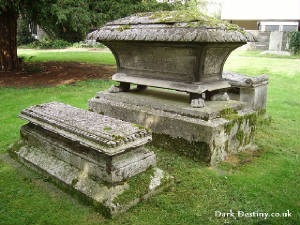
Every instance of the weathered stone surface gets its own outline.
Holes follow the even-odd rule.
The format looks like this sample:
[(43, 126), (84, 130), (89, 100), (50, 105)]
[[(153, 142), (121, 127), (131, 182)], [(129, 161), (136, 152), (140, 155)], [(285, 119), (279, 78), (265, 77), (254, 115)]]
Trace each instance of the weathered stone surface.
[[(127, 210), (141, 201), (161, 191), (165, 188), (172, 184), (173, 180), (168, 174), (158, 168), (148, 169), (144, 176), (138, 175), (135, 179), (136, 183), (131, 182), (130, 179), (125, 182), (113, 185), (101, 182), (88, 175), (88, 168), (81, 170), (59, 159), (48, 152), (34, 146), (30, 146), (21, 140), (16, 145), (19, 147), (10, 149), (10, 153), (12, 157), (18, 160), (30, 168), (50, 178), (53, 182), (66, 191), (70, 193), (75, 197), (79, 197), (79, 200), (90, 203), (98, 210), (107, 217), (112, 217)], [(126, 201), (119, 202), (120, 197), (130, 191), (131, 195), (126, 195)], [(145, 190), (142, 192), (139, 190)]]
[(239, 90), (238, 91), (237, 93), (233, 88), (231, 95), (234, 98), (243, 102), (247, 102), (248, 104), (252, 106), (253, 109), (258, 110), (265, 110), (266, 106), (267, 98), (267, 91), (269, 79), (267, 75), (264, 74), (256, 77), (252, 77), (247, 75), (234, 73), (232, 72), (224, 72), (223, 74), (223, 78), (228, 81), (231, 85), (233, 87)]
[(198, 99), (192, 99), (191, 102), (191, 107), (196, 108), (201, 108), (205, 107), (205, 103), (204, 99), (200, 98), (196, 98)]
[[(179, 18), (184, 13), (174, 11), (172, 12), (144, 13), (140, 13), (114, 21), (108, 23), (102, 28), (89, 34), (88, 39), (103, 41), (122, 40), (148, 41), (191, 42), (240, 42), (255, 41), (254, 36), (249, 33), (247, 33), (240, 28), (229, 24), (223, 21), (214, 19), (207, 16), (200, 16), (197, 18)], [(163, 15), (167, 13), (168, 15)]]
[(222, 77), (226, 80), (234, 87), (254, 87), (262, 85), (268, 84), (269, 80), (269, 79), (268, 75), (264, 74), (257, 76), (255, 76), (255, 77), (243, 74), (233, 73), (235, 72), (224, 71), (222, 75)]
[(44, 128), (47, 130), (65, 137), (73, 141), (79, 142), (84, 146), (91, 148), (107, 155), (115, 155), (130, 149), (144, 145), (151, 140), (151, 135), (147, 130), (138, 128), (130, 123), (84, 110), (61, 103), (56, 102), (52, 102), (26, 108), (20, 113), (19, 117)]
[(199, 160), (207, 161), (211, 166), (223, 160), (230, 154), (245, 150), (252, 145), (256, 124), (256, 113), (250, 109), (248, 105), (237, 101), (206, 101), (206, 107), (200, 108), (192, 108), (186, 100), (188, 98), (188, 94), (177, 93), (170, 91), (161, 91), (150, 88), (142, 92), (129, 92), (116, 94), (104, 92), (97, 93), (96, 98), (89, 99), (89, 109), (93, 111), (121, 119), (140, 124), (152, 130), (156, 138), (152, 143), (164, 145), (164, 140), (161, 135), (164, 135), (172, 142), (177, 144), (175, 150), (182, 151), (185, 142), (190, 143), (190, 151), (188, 155)]

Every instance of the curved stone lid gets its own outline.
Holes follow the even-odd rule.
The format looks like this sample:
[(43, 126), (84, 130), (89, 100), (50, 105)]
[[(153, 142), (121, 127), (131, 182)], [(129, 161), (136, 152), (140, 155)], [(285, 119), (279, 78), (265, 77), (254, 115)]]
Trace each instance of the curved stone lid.
[(126, 151), (128, 149), (138, 147), (143, 145), (150, 141), (152, 137), (150, 133), (146, 130), (127, 122), (81, 109), (57, 102), (51, 102), (43, 104), (32, 106), (22, 110), (19, 117), (26, 120), (47, 130), (54, 132), (71, 140), (80, 142), (83, 145), (94, 149), (108, 155), (114, 155), (118, 153)]
[(176, 42), (243, 42), (243, 43), (255, 41), (255, 39), (253, 35), (244, 31), (242, 28), (224, 21), (213, 18), (200, 13), (195, 14), (185, 10), (183, 11), (170, 11), (142, 13), (135, 14), (131, 16), (116, 20), (108, 23), (103, 27), (89, 34), (87, 38), (99, 41), (159, 41)]

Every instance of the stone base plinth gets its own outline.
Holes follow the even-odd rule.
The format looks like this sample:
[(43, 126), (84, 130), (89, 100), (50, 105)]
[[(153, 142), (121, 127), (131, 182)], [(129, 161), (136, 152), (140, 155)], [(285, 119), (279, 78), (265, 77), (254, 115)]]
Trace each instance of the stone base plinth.
[[(113, 184), (104, 182), (89, 175), (86, 166), (85, 169), (80, 169), (56, 157), (48, 152), (27, 143), (26, 140), (21, 139), (11, 147), (10, 152), (11, 156), (26, 166), (47, 177), (58, 186), (80, 200), (89, 204), (91, 204), (105, 216), (108, 217), (112, 217), (127, 210), (141, 201), (167, 188), (173, 181), (172, 177), (160, 169), (155, 167), (150, 167), (144, 172), (132, 177), (125, 181)], [(86, 162), (82, 160), (84, 164)]]
[(96, 97), (89, 100), (89, 110), (102, 114), (141, 125), (154, 131), (152, 144), (159, 145), (163, 147), (169, 146), (171, 148), (190, 156), (195, 159), (207, 162), (208, 164), (213, 165), (225, 159), (230, 154), (239, 152), (253, 146), (253, 139), (256, 126), (256, 112), (252, 110), (248, 104), (238, 101), (205, 101), (206, 107), (200, 108), (192, 108), (189, 103), (188, 94), (151, 88), (145, 90), (115, 93), (103, 92), (97, 93)]

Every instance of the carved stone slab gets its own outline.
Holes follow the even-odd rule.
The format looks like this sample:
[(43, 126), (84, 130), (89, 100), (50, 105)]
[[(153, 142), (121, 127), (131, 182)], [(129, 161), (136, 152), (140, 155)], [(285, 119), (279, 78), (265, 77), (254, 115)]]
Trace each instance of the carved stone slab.
[(62, 103), (54, 102), (37, 105), (26, 108), (22, 111), (19, 117), (52, 132), (65, 137), (73, 141), (78, 141), (82, 145), (93, 149), (110, 156), (115, 155), (130, 149), (131, 148), (136, 148), (145, 144), (151, 141), (151, 133), (146, 130), (133, 125), (133, 124), (85, 110), (77, 108)]

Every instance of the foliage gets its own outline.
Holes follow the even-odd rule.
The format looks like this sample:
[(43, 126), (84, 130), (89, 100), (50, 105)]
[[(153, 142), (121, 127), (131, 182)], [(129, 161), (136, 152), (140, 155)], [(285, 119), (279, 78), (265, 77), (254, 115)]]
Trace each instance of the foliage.
[(97, 29), (104, 24), (109, 21), (130, 15), (139, 12), (163, 10), (171, 10), (176, 6), (165, 3), (159, 3), (154, 0), (143, 1), (141, 0), (125, 0), (121, 1), (115, 0), (90, 1), (82, 0), (57, 0), (57, 4), (52, 4), (49, 9), (46, 20), (38, 20), (41, 26), (51, 38), (66, 40), (70, 42), (78, 42), (84, 39), (87, 33), (93, 29)]
[(49, 6), (56, 3), (57, 0), (34, 0), (36, 1), (28, 0), (0, 0), (0, 14), (7, 11), (14, 12), (18, 14), (27, 15), (32, 21), (36, 21), (39, 19), (43, 19), (47, 18), (41, 15), (47, 15), (47, 11), (49, 10)]
[(288, 35), (289, 50), (294, 54), (297, 55), (299, 55), (300, 51), (300, 32), (296, 31), (291, 31), (293, 32), (289, 32)]
[(49, 40), (45, 39), (43, 40), (37, 40), (27, 45), (27, 47), (31, 48), (42, 49), (59, 49), (66, 48), (72, 46), (72, 44), (66, 41), (62, 40)]
[(36, 39), (34, 39), (30, 30), (30, 20), (24, 15), (25, 16), (20, 16), (18, 20), (17, 40), (17, 42), (18, 45), (23, 45), (28, 44), (34, 41)]
[(18, 0), (12, 1), (0, 0), (0, 15), (2, 11), (11, 10), (19, 14), (25, 15), (33, 21), (40, 25), (49, 36), (53, 39), (62, 39), (71, 42), (77, 42), (83, 40), (88, 32), (99, 27), (109, 21), (130, 15), (137, 12), (171, 10), (175, 8), (177, 4), (160, 3), (155, 0), (124, 0), (120, 1), (116, 0), (104, 0), (100, 1), (88, 0), (90, 1), (82, 0), (38, 0), (34, 1), (28, 0)]

